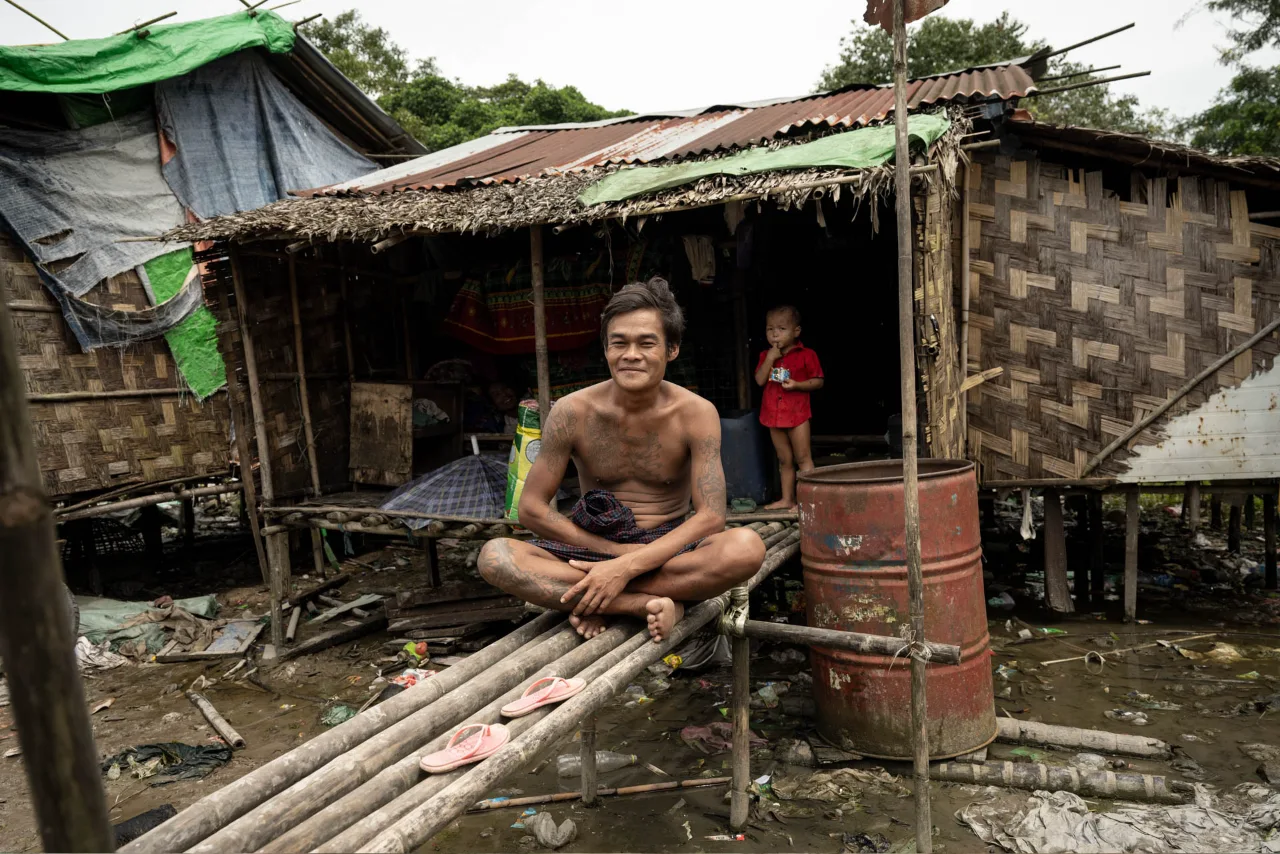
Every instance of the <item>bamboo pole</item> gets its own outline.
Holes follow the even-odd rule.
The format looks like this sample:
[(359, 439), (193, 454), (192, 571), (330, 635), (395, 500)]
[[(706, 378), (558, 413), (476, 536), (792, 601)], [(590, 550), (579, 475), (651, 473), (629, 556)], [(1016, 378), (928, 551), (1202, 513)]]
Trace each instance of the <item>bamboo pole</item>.
[(352, 308), (349, 297), (348, 290), (346, 258), (345, 247), (339, 245), (339, 276), (340, 292), (342, 303), (342, 313), (344, 344), (344, 350), (346, 359), (348, 382), (353, 384), (355, 380), (355, 365), (351, 329)]
[(1270, 590), (1276, 590), (1278, 581), (1277, 572), (1277, 496), (1274, 488), (1263, 496), (1264, 532), (1264, 567), (1266, 588)]
[[(751, 639), (841, 649), (860, 653), (895, 657), (909, 653), (909, 644), (901, 638), (881, 636), (802, 626), (779, 624), (761, 621), (747, 620), (743, 628), (743, 636)], [(929, 652), (929, 660), (933, 663), (957, 665), (961, 663), (961, 648), (956, 645), (927, 642), (923, 645)]]
[(1252, 348), (1280, 327), (1280, 318), (1276, 318), (1256, 333), (1224, 355), (1220, 357), (1179, 388), (1166, 400), (1105, 447), (1089, 461), (1081, 472), (1081, 477), (1086, 477), (1116, 452), (1153, 423), (1184, 398), (1202, 382), (1214, 375), (1224, 366)]
[(56, 515), (56, 522), (61, 523), (102, 516), (116, 511), (150, 506), (171, 501), (181, 501), (242, 491), (244, 480), (238, 483), (201, 487), (188, 490), (181, 489), (93, 506)]
[[(750, 641), (746, 636), (732, 638), (732, 782), (730, 790), (730, 827), (735, 830), (743, 830), (748, 822), (750, 808), (750, 797), (748, 791), (751, 779), (750, 772)], [(731, 600), (734, 607), (744, 609), (748, 606), (749, 594), (745, 587), (735, 587), (731, 592)]]
[(1045, 602), (1050, 611), (1063, 614), (1071, 613), (1075, 610), (1067, 577), (1067, 558), (1064, 519), (1061, 494), (1057, 490), (1047, 489), (1044, 493), (1044, 550)]
[(936, 779), (949, 782), (1001, 786), (1029, 790), (1066, 791), (1090, 797), (1116, 798), (1135, 801), (1176, 804), (1184, 802), (1184, 797), (1170, 790), (1168, 778), (1153, 775), (1099, 771), (1083, 773), (1072, 767), (1004, 761), (989, 761), (983, 765), (952, 763), (940, 763), (932, 769)]
[[(905, 543), (909, 595), (910, 639), (915, 644), (925, 640), (918, 476), (913, 267), (914, 234), (912, 229), (910, 164), (907, 92), (907, 47), (904, 0), (893, 0), (893, 41), (895, 120), (895, 186), (897, 221), (898, 262), (899, 355), (900, 359), (904, 489)], [(916, 847), (919, 854), (929, 854), (932, 850), (932, 827), (930, 801), (926, 661), (918, 654), (911, 654), (911, 712), (913, 739)]]
[(505, 523), (503, 519), (436, 514), (411, 511), (403, 511), (382, 509), (375, 506), (343, 505), (299, 505), (295, 506), (272, 506), (263, 508), (264, 515), (278, 516), (296, 513), (315, 516), (331, 513), (343, 513), (363, 516), (373, 514), (394, 518), (414, 519), (486, 526)]
[[(297, 279), (296, 256), (291, 254), (287, 257), (294, 339), (294, 349), (301, 414), (313, 495), (320, 496), (321, 488), (312, 417), (310, 408)], [(314, 570), (321, 579), (325, 574), (322, 532), (318, 529), (312, 529), (311, 534)]]
[(530, 226), (530, 243), (535, 337), (535, 350), (540, 424), (545, 428), (550, 412), (550, 388), (549, 361), (545, 306), (543, 241), (542, 227), (538, 225)]
[[(970, 323), (971, 279), (970, 261), (971, 255), (971, 166), (966, 161), (963, 166), (961, 252), (960, 274), (961, 280), (960, 362), (963, 377), (969, 378), (969, 345)], [(967, 448), (967, 408), (968, 390), (962, 387), (959, 411), (961, 423), (961, 448)]]
[[(731, 783), (732, 777), (718, 777), (714, 778), (699, 778), (622, 787), (597, 789), (597, 796), (620, 796), (719, 786)], [(570, 792), (512, 798), (490, 799), (478, 802), (468, 813), (486, 812), (491, 810), (510, 807), (524, 807), (535, 804), (558, 803), (576, 800), (581, 797), (580, 792)]]
[(185, 850), (295, 783), (383, 731), (429, 705), (527, 644), (537, 644), (542, 634), (561, 621), (562, 615), (550, 612), (537, 618), (442, 673), (319, 735), (298, 748), (265, 764), (195, 803), (173, 818), (121, 849), (125, 851), (140, 852)]
[(17, 349), (16, 333), (6, 307), (0, 302), (0, 556), (0, 653), (11, 688), (11, 702), (41, 841), (46, 851), (110, 851), (113, 845), (84, 691), (73, 653), (75, 638), (69, 626), (67, 594), (63, 582), (52, 514), (42, 486), (37, 456), (29, 429), (30, 417), (23, 390), (25, 385)]
[(1126, 525), (1124, 579), (1124, 612), (1126, 622), (1132, 622), (1136, 620), (1138, 577), (1138, 555), (1140, 512), (1139, 495), (1135, 492), (1126, 494)]
[[(264, 584), (270, 587), (272, 574), (259, 519), (259, 507), (253, 473), (253, 457), (250, 445), (245, 391), (239, 378), (234, 371), (227, 371), (228, 400), (240, 466), (240, 481), (243, 487), (242, 505), (248, 522)], [(222, 286), (219, 290), (219, 304), (222, 320), (232, 322), (232, 314), (226, 289)]]
[(997, 740), (1007, 743), (1042, 745), (1076, 750), (1080, 749), (1153, 759), (1167, 759), (1171, 754), (1171, 748), (1166, 742), (1145, 736), (1112, 733), (1104, 731), (1026, 721), (1009, 718), (997, 718), (998, 727)]
[[(503, 778), (523, 767), (539, 753), (576, 726), (586, 716), (598, 710), (647, 667), (660, 659), (724, 611), (728, 601), (726, 593), (689, 609), (668, 639), (660, 643), (647, 642), (588, 685), (586, 689), (553, 710), (546, 717), (453, 783), (407, 814), (360, 849), (369, 852), (408, 852), (433, 836), (474, 803), (478, 797)], [(747, 584), (750, 590), (799, 551), (798, 532), (786, 544), (767, 554), (761, 568)]]
[(596, 747), (597, 737), (596, 716), (593, 714), (586, 719), (581, 728), (580, 760), (581, 770), (581, 800), (584, 805), (591, 806), (597, 804), (598, 782), (598, 769), (596, 761)]
[[(1091, 651), (1085, 655), (1041, 662), (1042, 665), (1049, 666), (1064, 663), (1079, 661), (1088, 661), (1093, 659), (1104, 660), (1108, 656), (1113, 656), (1135, 651), (1147, 649), (1162, 645), (1161, 642), (1149, 643), (1122, 649), (1106, 651)], [(1169, 643), (1175, 642), (1180, 643), (1206, 639), (1216, 636), (1218, 633), (1211, 633), (1199, 634), (1171, 639)]]
[(509, 690), (543, 666), (571, 650), (581, 639), (569, 625), (560, 622), (541, 636), (541, 642), (534, 643), (497, 662), (472, 681), (457, 685), (447, 694), (359, 745), (189, 849), (190, 854), (215, 854), (226, 851), (256, 851), (293, 826), (354, 789), (428, 740), (439, 735), (450, 723), (477, 710), (497, 696)]
[[(320, 829), (299, 828), (295, 831), (308, 830), (304, 836), (292, 831), (272, 844), (276, 850), (305, 850), (312, 845), (317, 852), (346, 852), (359, 850), (387, 827), (463, 776), (469, 769), (423, 778), (417, 764), (421, 756), (444, 747), (451, 733), (446, 732), (328, 809), (330, 825), (342, 830), (322, 844), (312, 843)], [(584, 644), (470, 718), (481, 723), (499, 720), (501, 706), (520, 696), (528, 685), (545, 675), (576, 675), (590, 682), (649, 642), (646, 631), (628, 637), (628, 628), (616, 625)], [(551, 707), (505, 722), (514, 738), (550, 714)]]
[(159, 389), (128, 389), (108, 391), (85, 391), (29, 394), (25, 397), (29, 403), (65, 402), (71, 401), (109, 399), (123, 399), (153, 397), (171, 397), (191, 395), (192, 391), (188, 388), (163, 388)]
[(51, 31), (66, 41), (70, 38), (47, 22), (19, 4), (14, 0), (6, 0), (9, 4)]
[(294, 605), (290, 617), (287, 629), (285, 635), (285, 641), (289, 643), (293, 642), (296, 636), (301, 614), (303, 609), (300, 605)]
[(1198, 482), (1187, 483), (1187, 522), (1188, 530), (1193, 534), (1199, 531), (1200, 525), (1200, 505), (1201, 501), (1200, 486)]
[(184, 694), (199, 710), (208, 722), (223, 739), (226, 743), (234, 749), (240, 749), (245, 747), (246, 743), (244, 739), (223, 717), (208, 699), (201, 694), (192, 690), (188, 690)]
[[(232, 247), (229, 254), (238, 323), (247, 376), (249, 397), (252, 411), (262, 485), (261, 495), (264, 503), (270, 503), (274, 497), (274, 483), (264, 408), (262, 403), (254, 341), (248, 320), (246, 291), (236, 249)], [(272, 642), (277, 651), (283, 647), (283, 630), (281, 604), (285, 591), (288, 554), (287, 534), (270, 537), (265, 544), (271, 577), (270, 589)]]

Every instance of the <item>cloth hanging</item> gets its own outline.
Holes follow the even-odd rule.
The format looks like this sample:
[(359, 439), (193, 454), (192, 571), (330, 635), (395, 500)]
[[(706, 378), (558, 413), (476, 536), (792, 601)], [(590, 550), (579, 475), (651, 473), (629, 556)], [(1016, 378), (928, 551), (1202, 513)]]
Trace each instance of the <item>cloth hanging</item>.
[(715, 248), (710, 237), (706, 235), (687, 235), (682, 238), (686, 254), (689, 261), (693, 279), (701, 283), (713, 282), (716, 272), (716, 265)]

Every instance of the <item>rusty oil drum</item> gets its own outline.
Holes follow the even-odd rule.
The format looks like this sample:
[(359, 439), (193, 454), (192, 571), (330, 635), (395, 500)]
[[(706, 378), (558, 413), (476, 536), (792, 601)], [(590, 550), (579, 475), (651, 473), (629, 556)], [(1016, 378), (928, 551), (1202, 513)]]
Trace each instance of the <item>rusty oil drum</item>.
[[(897, 637), (910, 624), (904, 539), (904, 489), (901, 460), (884, 460), (825, 467), (801, 474), (798, 491), (806, 611), (809, 626)], [(926, 640), (961, 646), (961, 665), (928, 664), (927, 698), (930, 756), (937, 760), (980, 750), (995, 738), (996, 724), (983, 585), (976, 476), (973, 464), (963, 460), (919, 460), (919, 484)], [(819, 731), (830, 743), (872, 758), (911, 759), (910, 668), (907, 659), (812, 647), (811, 656)]]

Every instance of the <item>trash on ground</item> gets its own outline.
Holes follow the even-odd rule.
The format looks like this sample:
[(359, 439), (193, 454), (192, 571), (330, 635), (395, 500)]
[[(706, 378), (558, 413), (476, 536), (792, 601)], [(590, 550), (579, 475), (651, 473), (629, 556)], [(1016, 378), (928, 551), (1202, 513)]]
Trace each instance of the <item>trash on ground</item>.
[(807, 776), (798, 776), (774, 779), (772, 786), (774, 792), (781, 800), (813, 800), (842, 805), (847, 809), (857, 805), (860, 796), (867, 794), (878, 795), (888, 794), (903, 798), (910, 796), (910, 791), (899, 782), (897, 778), (878, 768), (868, 769), (842, 768), (815, 772)]
[[(605, 773), (638, 763), (638, 756), (630, 754), (622, 754), (610, 751), (596, 751), (596, 765), (598, 773)], [(563, 754), (557, 758), (557, 772), (560, 777), (574, 777), (581, 776), (581, 754)]]
[(110, 650), (110, 641), (104, 641), (95, 646), (87, 637), (82, 636), (77, 639), (75, 653), (78, 665), (81, 670), (93, 669), (107, 670), (128, 664), (128, 659)]
[(525, 821), (525, 827), (533, 832), (538, 843), (546, 848), (557, 849), (573, 841), (577, 836), (577, 828), (572, 819), (566, 819), (558, 827), (553, 817), (547, 811), (535, 815)]
[(196, 746), (174, 742), (165, 742), (139, 745), (129, 748), (101, 762), (101, 769), (104, 774), (110, 774), (112, 766), (118, 766), (118, 774), (127, 769), (136, 779), (159, 778), (152, 786), (159, 786), (183, 780), (202, 778), (231, 760), (232, 749), (225, 745), (206, 745)]
[(332, 727), (345, 722), (356, 715), (356, 710), (351, 707), (344, 704), (335, 704), (326, 709), (322, 715), (320, 721), (323, 725)]
[(812, 746), (805, 739), (783, 739), (778, 742), (774, 752), (774, 758), (785, 764), (807, 767), (816, 767), (817, 761)]
[(103, 598), (76, 597), (80, 608), (80, 631), (92, 648), (107, 643), (110, 650), (127, 657), (141, 660), (159, 652), (171, 639), (187, 645), (200, 641), (210, 643), (219, 624), (213, 619), (219, 607), (216, 595), (207, 595), (168, 602), (164, 607), (155, 607), (149, 602), (129, 602)]
[(91, 715), (96, 714), (101, 711), (108, 709), (113, 705), (116, 699), (115, 697), (110, 697), (94, 706), (90, 712)]
[(399, 675), (391, 679), (390, 683), (407, 689), (413, 687), (420, 682), (425, 680), (437, 674), (437, 671), (433, 670), (414, 668), (410, 668), (405, 670)]
[[(717, 721), (704, 726), (688, 726), (681, 729), (680, 736), (686, 745), (705, 754), (709, 754), (731, 749), (733, 729), (732, 723)], [(767, 747), (767, 741), (750, 730), (748, 736), (751, 749)]]
[(1112, 709), (1104, 712), (1104, 716), (1109, 719), (1135, 726), (1144, 726), (1149, 724), (1149, 720), (1143, 712), (1138, 712), (1122, 709)]
[(112, 826), (116, 849), (121, 846), (138, 838), (176, 815), (177, 811), (172, 804), (164, 804)]

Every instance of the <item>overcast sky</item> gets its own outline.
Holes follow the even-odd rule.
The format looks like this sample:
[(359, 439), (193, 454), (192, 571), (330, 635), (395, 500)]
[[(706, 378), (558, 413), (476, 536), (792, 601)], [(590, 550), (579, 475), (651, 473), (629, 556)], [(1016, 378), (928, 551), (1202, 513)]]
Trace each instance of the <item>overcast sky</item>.
[[(444, 73), (470, 84), (496, 83), (512, 72), (526, 79), (576, 85), (593, 101), (614, 109), (661, 110), (802, 94), (811, 92), (824, 66), (837, 58), (840, 39), (865, 8), (865, 0), (793, 0), (785, 3), (742, 0), (732, 3), (703, 0), (650, 0), (639, 8), (578, 0), (303, 0), (280, 11), (292, 19), (359, 6), (367, 22), (386, 28), (416, 58), (435, 57)], [(1119, 73), (1150, 70), (1153, 76), (1116, 83), (1120, 90), (1137, 94), (1143, 103), (1186, 115), (1204, 108), (1232, 74), (1218, 62), (1216, 47), (1226, 43), (1224, 21), (1198, 10), (1179, 26), (1199, 0), (1075, 0), (1068, 2), (989, 0), (951, 0), (943, 14), (988, 21), (1007, 8), (1030, 26), (1030, 35), (1061, 47), (1134, 21), (1137, 28), (1074, 52), (1070, 58), (1098, 66), (1124, 64)], [(239, 7), (237, 0), (23, 0), (23, 4), (73, 38), (101, 37), (173, 9), (181, 21), (227, 13)], [(40, 43), (55, 37), (6, 3), (0, 3), (0, 44)], [(1253, 56), (1254, 61), (1278, 61), (1274, 51)]]

